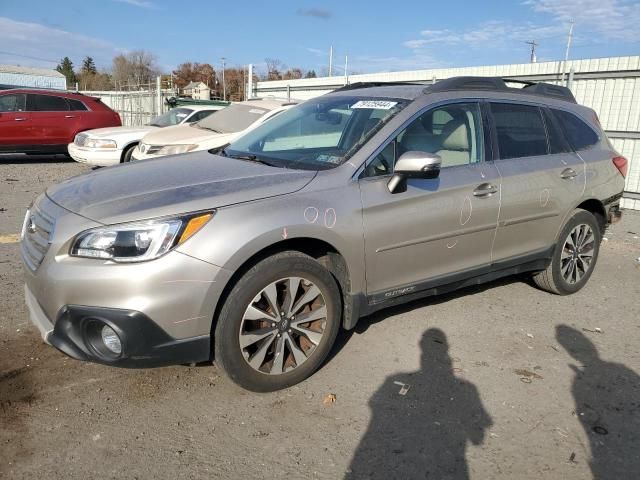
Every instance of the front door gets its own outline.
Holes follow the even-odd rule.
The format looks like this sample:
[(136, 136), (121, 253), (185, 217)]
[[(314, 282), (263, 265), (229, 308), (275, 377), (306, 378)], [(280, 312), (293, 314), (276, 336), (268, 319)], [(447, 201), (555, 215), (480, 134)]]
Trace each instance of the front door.
[[(363, 210), (367, 291), (372, 303), (414, 292), (456, 279), (473, 271), (481, 271), (490, 265), (490, 254), (498, 219), (500, 179), (493, 162), (485, 161), (485, 144), (479, 104), (473, 102), (448, 104), (428, 110), (412, 122), (367, 165), (359, 181)], [(406, 191), (390, 194), (387, 185), (396, 158), (406, 151), (421, 151), (439, 154), (443, 160), (439, 177), (435, 179), (408, 179)]]
[(0, 96), (0, 147), (3, 146), (7, 147), (12, 146), (26, 145), (31, 143), (31, 116), (26, 110), (26, 94), (7, 94)]

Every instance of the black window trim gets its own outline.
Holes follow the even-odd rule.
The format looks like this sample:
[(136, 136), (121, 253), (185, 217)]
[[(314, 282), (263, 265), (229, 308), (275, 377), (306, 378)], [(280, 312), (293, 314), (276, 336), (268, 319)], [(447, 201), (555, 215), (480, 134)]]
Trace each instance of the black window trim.
[[(560, 128), (567, 142), (571, 148), (575, 152), (586, 151), (594, 148), (603, 141), (601, 133), (591, 126), (588, 120), (587, 120), (581, 115), (577, 113), (566, 108), (562, 108), (554, 106), (549, 106), (550, 112)], [(584, 148), (579, 149), (575, 150), (569, 141), (570, 140), (566, 137), (566, 133), (561, 121), (559, 120), (553, 112), (553, 110), (558, 110), (572, 115), (577, 118), (589, 128), (596, 135), (597, 139), (595, 143)]]
[[(566, 134), (559, 121), (553, 113), (552, 111), (552, 107), (546, 106), (540, 108), (543, 110), (543, 120), (547, 136), (548, 155), (561, 155), (567, 153), (573, 153), (575, 152), (573, 148), (567, 138)], [(561, 138), (564, 143), (564, 147), (569, 149), (567, 152), (551, 153), (551, 138), (549, 133), (550, 129), (555, 129), (556, 132), (558, 132)], [(547, 118), (551, 119), (552, 125), (547, 125)]]
[(497, 152), (496, 159), (498, 162), (513, 160), (519, 160), (538, 157), (542, 155), (530, 155), (522, 157), (518, 157), (503, 159), (500, 155), (500, 151), (497, 136), (497, 130), (495, 124), (495, 119), (491, 110), (490, 105), (491, 103), (495, 103), (516, 105), (534, 107), (538, 109), (545, 131), (547, 149), (547, 153), (544, 155), (549, 155), (550, 148), (549, 147), (549, 140), (548, 133), (546, 129), (545, 120), (542, 111), (547, 105), (533, 102), (508, 100), (502, 99), (486, 99), (490, 117), (491, 117), (491, 127), (493, 131), (493, 135), (495, 138), (496, 145), (495, 147)]
[[(477, 163), (493, 162), (493, 152), (492, 145), (486, 141), (486, 128), (484, 114), (482, 104), (485, 99), (477, 98), (460, 98), (444, 100), (428, 104), (419, 110), (406, 120), (388, 136), (360, 166), (356, 170), (352, 177), (353, 181), (388, 178), (394, 174), (392, 173), (368, 177), (363, 176), (367, 166), (386, 148), (388, 144), (395, 140), (399, 134), (411, 124), (415, 120), (425, 113), (441, 106), (462, 103), (475, 103), (479, 105), (481, 120), (481, 127), (483, 131), (483, 135), (484, 151), (482, 160)], [(444, 168), (463, 168), (469, 165), (459, 165)], [(373, 140), (373, 137), (368, 140)]]
[[(84, 111), (91, 111), (86, 103), (79, 99), (75, 98), (61, 97), (66, 99), (68, 106), (69, 104), (70, 111), (75, 111), (79, 112)], [(71, 108), (72, 104), (71, 104), (70, 100), (73, 100), (78, 102), (84, 106), (85, 108), (85, 110), (75, 110)]]

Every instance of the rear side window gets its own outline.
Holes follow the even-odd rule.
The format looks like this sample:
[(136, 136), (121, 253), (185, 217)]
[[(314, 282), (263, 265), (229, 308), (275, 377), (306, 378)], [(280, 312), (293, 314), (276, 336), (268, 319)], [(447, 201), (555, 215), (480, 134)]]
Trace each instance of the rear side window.
[(554, 114), (563, 128), (565, 135), (571, 146), (576, 151), (585, 149), (596, 144), (599, 139), (595, 131), (582, 120), (575, 115), (565, 111), (553, 109)]
[(71, 110), (76, 111), (86, 111), (88, 110), (86, 106), (81, 101), (73, 99), (68, 98), (67, 101), (69, 104)]
[(4, 95), (0, 96), (0, 112), (17, 112), (25, 110), (26, 96), (25, 94), (12, 94), (8, 95)]
[(499, 103), (491, 103), (491, 109), (497, 134), (500, 159), (508, 159), (543, 155), (547, 155), (547, 138), (540, 108), (533, 106)]
[(45, 111), (49, 112), (54, 111), (69, 111), (69, 106), (65, 98), (52, 95), (28, 94), (28, 111)]
[(549, 153), (552, 154), (566, 153), (571, 152), (571, 148), (564, 136), (562, 129), (548, 109), (542, 109), (549, 141)]

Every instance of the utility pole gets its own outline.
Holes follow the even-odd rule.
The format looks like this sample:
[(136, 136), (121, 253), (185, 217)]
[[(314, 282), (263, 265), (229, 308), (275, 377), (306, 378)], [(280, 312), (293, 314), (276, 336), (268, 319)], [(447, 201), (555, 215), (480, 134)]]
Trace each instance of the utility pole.
[(345, 56), (344, 76), (344, 81), (346, 86), (348, 83), (348, 56)]
[(328, 76), (331, 77), (332, 75), (333, 54), (333, 48), (331, 45), (329, 55), (329, 67)]
[(562, 71), (561, 81), (564, 81), (565, 77), (565, 74), (569, 56), (570, 49), (573, 33), (574, 26), (574, 22), (572, 19), (570, 22), (570, 26), (567, 43)]
[(537, 59), (535, 52), (536, 47), (540, 45), (535, 42), (535, 39), (531, 41), (524, 42), (527, 44), (531, 46), (530, 63), (536, 63)]
[(223, 94), (223, 101), (226, 101), (226, 92), (225, 73), (225, 62), (226, 58), (225, 57), (221, 57), (222, 67), (222, 74)]

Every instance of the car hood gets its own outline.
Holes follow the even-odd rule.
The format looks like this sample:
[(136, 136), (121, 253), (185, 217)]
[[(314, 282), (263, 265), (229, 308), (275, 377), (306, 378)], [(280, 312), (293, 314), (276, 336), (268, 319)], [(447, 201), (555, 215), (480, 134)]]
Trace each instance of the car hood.
[(185, 144), (197, 144), (210, 141), (222, 136), (228, 135), (216, 133), (210, 130), (200, 128), (191, 124), (184, 124), (164, 128), (158, 131), (151, 132), (142, 139), (142, 142), (149, 145), (162, 145)]
[(144, 135), (159, 128), (154, 126), (144, 125), (146, 126), (126, 127), (111, 127), (95, 129), (84, 132), (83, 133), (93, 138), (117, 139), (117, 137), (124, 135), (130, 135), (135, 134)]
[(205, 152), (196, 152), (191, 154), (171, 156), (106, 168), (72, 178), (51, 187), (47, 191), (48, 197), (63, 208), (99, 223), (109, 224), (132, 221), (209, 209), (291, 193), (300, 190), (312, 180), (317, 172), (276, 168), (253, 162), (218, 156)]

